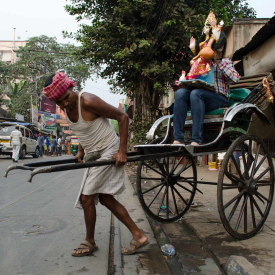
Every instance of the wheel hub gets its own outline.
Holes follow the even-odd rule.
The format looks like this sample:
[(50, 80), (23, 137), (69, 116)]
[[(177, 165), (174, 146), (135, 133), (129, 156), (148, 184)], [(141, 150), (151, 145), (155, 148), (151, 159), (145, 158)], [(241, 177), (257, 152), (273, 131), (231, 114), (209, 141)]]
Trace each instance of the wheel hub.
[(250, 195), (254, 195), (258, 189), (257, 184), (257, 182), (256, 181), (252, 179), (248, 184), (247, 188), (248, 192)]
[(171, 186), (176, 184), (177, 183), (177, 179), (174, 177), (170, 175), (166, 176), (165, 179), (166, 183), (170, 185)]

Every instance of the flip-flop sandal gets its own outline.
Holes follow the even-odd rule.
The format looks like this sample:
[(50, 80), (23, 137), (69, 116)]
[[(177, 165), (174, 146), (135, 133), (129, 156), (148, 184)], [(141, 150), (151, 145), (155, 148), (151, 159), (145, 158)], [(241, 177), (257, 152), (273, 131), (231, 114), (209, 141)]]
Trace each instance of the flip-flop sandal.
[[(127, 251), (122, 251), (122, 255), (131, 255), (138, 251), (141, 247), (142, 248), (146, 246), (151, 243), (147, 240), (145, 243), (141, 243), (137, 241), (134, 239), (132, 239), (130, 243), (130, 245), (127, 249)], [(134, 248), (131, 248), (132, 247)]]
[[(95, 243), (93, 244), (92, 244), (89, 242), (85, 240), (84, 240), (76, 250), (75, 248), (71, 254), (72, 256), (77, 257), (89, 256), (93, 254), (94, 252), (98, 250), (98, 248)], [(81, 249), (82, 249), (89, 250), (88, 252), (78, 253), (76, 252)]]

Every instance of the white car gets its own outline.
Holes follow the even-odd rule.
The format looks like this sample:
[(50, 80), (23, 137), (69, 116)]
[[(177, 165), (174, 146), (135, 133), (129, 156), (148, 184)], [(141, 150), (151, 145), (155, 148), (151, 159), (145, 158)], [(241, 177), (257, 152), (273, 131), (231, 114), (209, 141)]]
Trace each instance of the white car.
[(10, 135), (13, 130), (15, 130), (15, 126), (19, 126), (19, 131), (21, 131), (22, 135), (22, 144), (20, 152), (20, 158), (24, 158), (27, 154), (31, 155), (35, 158), (39, 158), (39, 148), (38, 143), (35, 139), (31, 130), (26, 127), (22, 125), (13, 124), (9, 124), (5, 123), (0, 125), (0, 144), (2, 148), (0, 154), (5, 155), (12, 155), (12, 146), (10, 146)]

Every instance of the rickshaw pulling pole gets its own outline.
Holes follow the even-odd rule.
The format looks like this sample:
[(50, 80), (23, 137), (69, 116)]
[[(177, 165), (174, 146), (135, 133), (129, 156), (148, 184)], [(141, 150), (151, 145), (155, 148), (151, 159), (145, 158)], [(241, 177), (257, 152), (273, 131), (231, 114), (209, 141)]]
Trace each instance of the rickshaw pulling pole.
[[(65, 171), (70, 170), (87, 168), (115, 164), (116, 160), (114, 159), (107, 160), (101, 161), (94, 161), (83, 163), (76, 163), (77, 159), (75, 158), (71, 159), (58, 161), (42, 162), (30, 163), (23, 166), (12, 166), (8, 167), (4, 177), (7, 177), (9, 171), (15, 169), (29, 170), (33, 172), (30, 174), (29, 182), (31, 182), (33, 177), (38, 174), (43, 173), (47, 173)], [(135, 152), (127, 153), (128, 157), (127, 158), (127, 162), (144, 161), (146, 160), (159, 159), (167, 157), (177, 157), (188, 156), (191, 154), (186, 150), (185, 149), (169, 152), (160, 153), (139, 155), (141, 152)], [(53, 164), (59, 164), (61, 165), (48, 166)], [(39, 166), (45, 166), (43, 167), (34, 169)]]
[(12, 165), (7, 168), (5, 173), (4, 176), (5, 177), (7, 177), (9, 172), (12, 170), (18, 169), (23, 170), (28, 170), (32, 171), (36, 169), (34, 168), (37, 167), (46, 166), (59, 164), (76, 163), (77, 161), (77, 159), (75, 158), (72, 159), (62, 160), (55, 161), (41, 162), (30, 163), (21, 165)]

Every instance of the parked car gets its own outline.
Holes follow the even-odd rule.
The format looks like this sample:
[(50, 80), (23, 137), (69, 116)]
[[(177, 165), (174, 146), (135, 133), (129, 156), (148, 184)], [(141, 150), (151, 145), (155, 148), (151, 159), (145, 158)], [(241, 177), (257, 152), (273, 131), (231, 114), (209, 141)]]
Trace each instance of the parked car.
[(20, 152), (20, 158), (24, 158), (27, 154), (31, 155), (35, 158), (39, 158), (39, 148), (38, 143), (35, 139), (31, 130), (26, 127), (22, 125), (4, 123), (0, 125), (0, 145), (3, 145), (4, 149), (1, 152), (2, 155), (8, 155), (12, 156), (12, 146), (10, 146), (10, 135), (13, 130), (15, 130), (15, 126), (19, 126), (19, 131), (21, 131), (22, 135), (22, 144)]

